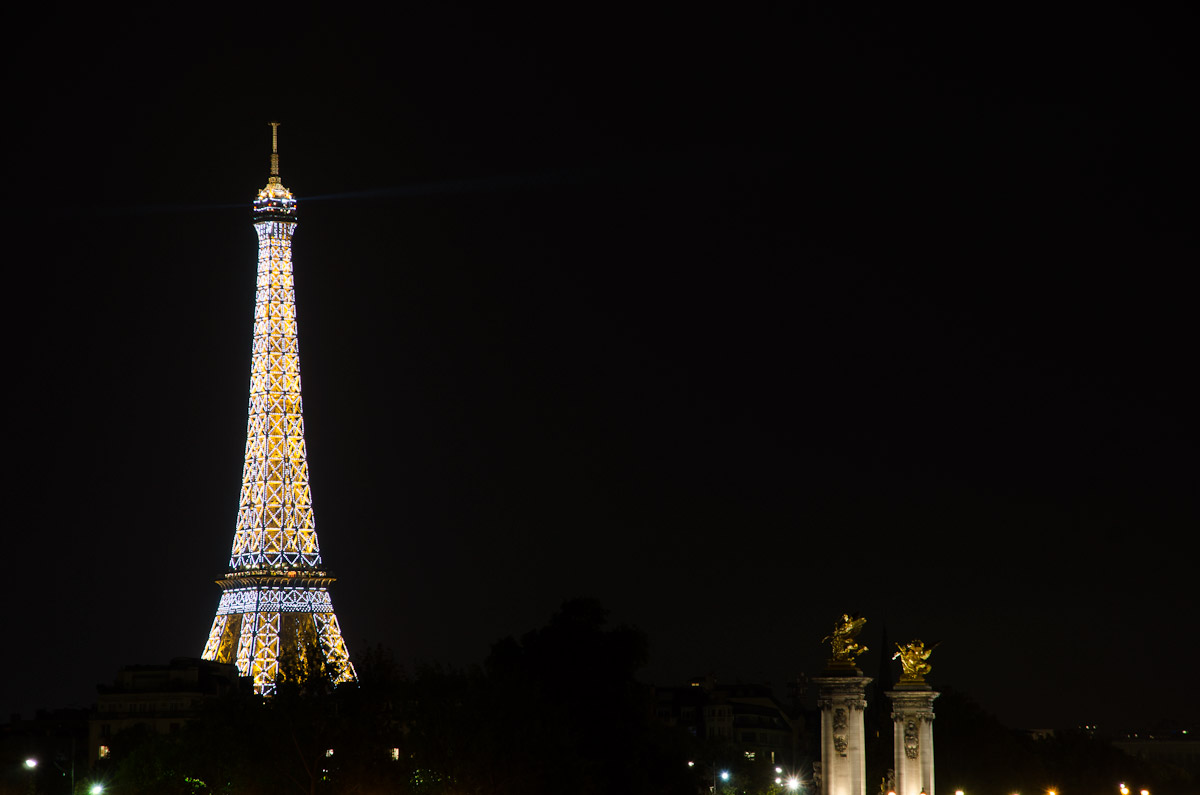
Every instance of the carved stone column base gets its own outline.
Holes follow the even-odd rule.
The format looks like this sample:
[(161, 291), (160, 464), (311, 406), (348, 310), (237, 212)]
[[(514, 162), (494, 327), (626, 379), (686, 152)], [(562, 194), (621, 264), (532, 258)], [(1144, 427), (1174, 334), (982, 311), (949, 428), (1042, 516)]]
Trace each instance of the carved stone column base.
[(892, 702), (895, 737), (894, 743), (895, 795), (935, 795), (934, 766), (934, 748), (932, 727), (934, 718), (933, 701), (940, 695), (925, 684), (903, 684), (886, 693)]
[(818, 703), (821, 713), (821, 780), (820, 795), (866, 795), (865, 764), (864, 710), (866, 706), (865, 689), (871, 678), (862, 676), (860, 670), (852, 669), (845, 672), (828, 670), (829, 675), (811, 680), (819, 687)]

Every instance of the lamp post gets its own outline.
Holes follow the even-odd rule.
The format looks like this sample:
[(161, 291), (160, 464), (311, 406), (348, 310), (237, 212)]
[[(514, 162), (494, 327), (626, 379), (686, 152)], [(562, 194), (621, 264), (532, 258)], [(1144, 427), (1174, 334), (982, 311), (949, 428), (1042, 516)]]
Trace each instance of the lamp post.
[(792, 774), (785, 778), (782, 776), (776, 779), (776, 783), (780, 785), (786, 792), (798, 792), (801, 788), (800, 778), (796, 775)]

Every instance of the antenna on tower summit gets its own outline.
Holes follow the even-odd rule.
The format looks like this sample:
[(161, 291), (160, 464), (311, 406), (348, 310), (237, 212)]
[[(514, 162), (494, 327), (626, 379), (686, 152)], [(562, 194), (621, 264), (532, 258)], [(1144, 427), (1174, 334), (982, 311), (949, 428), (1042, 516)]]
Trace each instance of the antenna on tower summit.
[(270, 176), (278, 178), (280, 176), (279, 167), (278, 142), (278, 132), (279, 122), (272, 121), (268, 123), (272, 126), (272, 149), (270, 171)]

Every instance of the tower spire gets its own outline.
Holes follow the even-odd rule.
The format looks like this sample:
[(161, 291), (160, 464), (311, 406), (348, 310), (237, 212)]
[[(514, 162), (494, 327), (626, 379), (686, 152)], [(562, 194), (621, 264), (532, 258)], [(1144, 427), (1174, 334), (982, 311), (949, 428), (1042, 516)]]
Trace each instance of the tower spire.
[(273, 122), (271, 176), (254, 201), (253, 219), (259, 242), (247, 434), (239, 507), (228, 572), (217, 583), (223, 592), (202, 658), (236, 665), (242, 675), (253, 678), (255, 692), (270, 696), (280, 676), (287, 677), (289, 659), (300, 669), (322, 662), (336, 684), (356, 679), (327, 588), (336, 581), (324, 569), (316, 533), (309, 480), (302, 410), (295, 299), (290, 240), (297, 226), (295, 198), (278, 177), (277, 122)]
[(254, 213), (255, 223), (264, 220), (296, 221), (295, 200), (294, 196), (282, 183), (280, 175), (278, 147), (278, 129), (281, 123), (272, 121), (270, 125), (272, 129), (272, 147), (269, 176), (266, 186), (260, 190), (254, 204)]
[(274, 183), (278, 183), (280, 179), (278, 147), (278, 129), (281, 123), (272, 121), (270, 124), (272, 128), (272, 151), (270, 165), (270, 182)]

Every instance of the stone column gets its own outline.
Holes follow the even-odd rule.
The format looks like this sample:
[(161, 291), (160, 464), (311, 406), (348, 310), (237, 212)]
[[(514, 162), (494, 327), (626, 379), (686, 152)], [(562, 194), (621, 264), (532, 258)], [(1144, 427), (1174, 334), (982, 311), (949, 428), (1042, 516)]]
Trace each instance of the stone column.
[[(818, 704), (821, 714), (821, 780), (820, 795), (866, 795), (864, 713), (866, 707), (865, 688), (872, 678), (862, 676), (860, 670), (851, 667), (850, 671), (812, 679), (819, 689)], [(833, 670), (826, 670), (827, 674), (834, 674)]]
[(895, 791), (896, 795), (935, 795), (934, 766), (934, 751), (932, 727), (934, 718), (933, 701), (939, 694), (924, 684), (910, 684), (901, 682), (893, 691), (886, 692), (893, 706)]

